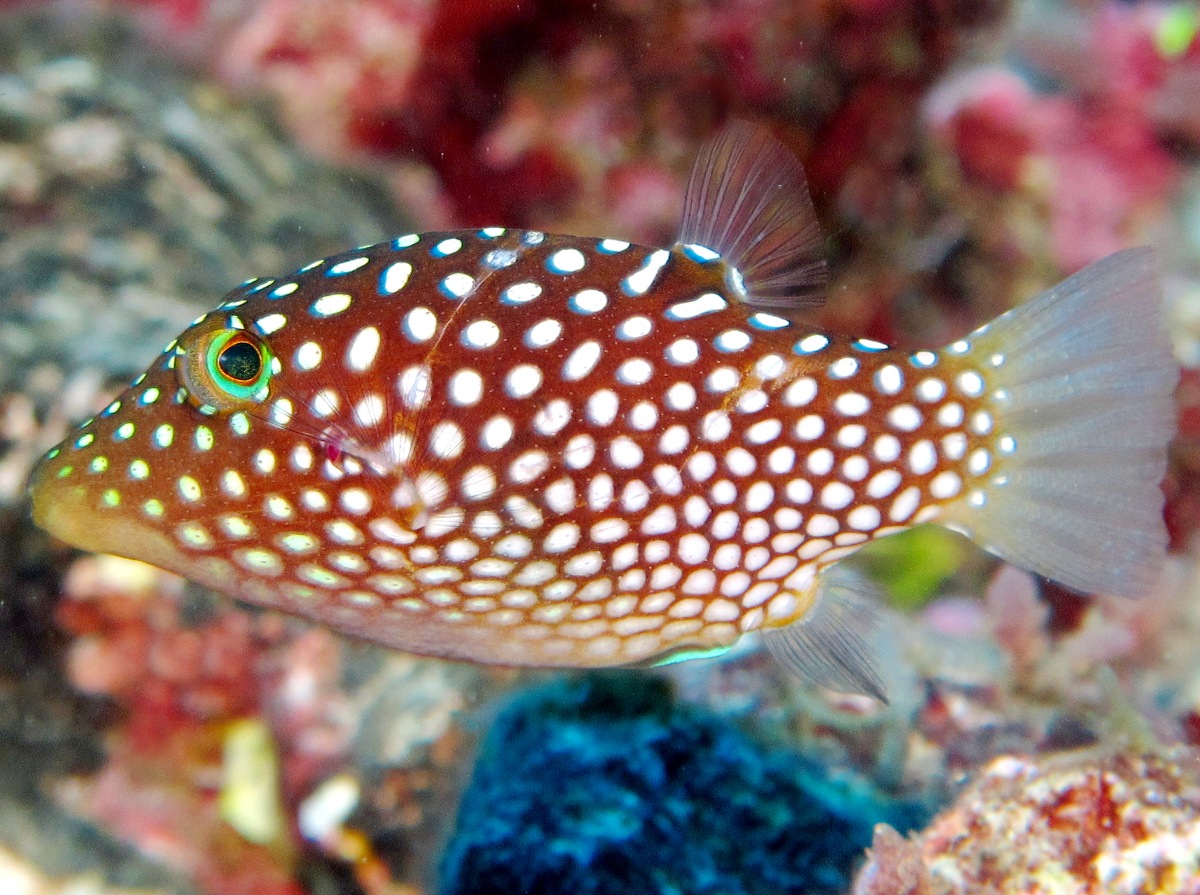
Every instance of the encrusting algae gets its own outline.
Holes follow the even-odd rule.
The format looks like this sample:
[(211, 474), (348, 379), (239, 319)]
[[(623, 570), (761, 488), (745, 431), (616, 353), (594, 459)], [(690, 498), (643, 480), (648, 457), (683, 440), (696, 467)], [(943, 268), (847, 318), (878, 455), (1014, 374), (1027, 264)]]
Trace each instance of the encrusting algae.
[(289, 277), (248, 281), (183, 333), (130, 388), (43, 459), (31, 483), (35, 521), (71, 544), (151, 562), (250, 602), (301, 615), (345, 633), (420, 654), (513, 665), (609, 667), (726, 648), (747, 632), (762, 629), (771, 652), (818, 683), (882, 695), (882, 684), (860, 639), (852, 585), (830, 577), (829, 567), (868, 541), (929, 521), (952, 527), (1011, 562), (1080, 589), (1133, 595), (1152, 585), (1166, 548), (1161, 492), (1177, 371), (1161, 321), (1161, 295), (1148, 249), (1112, 255), (940, 351), (897, 351), (877, 342), (812, 332), (797, 317), (824, 298), (819, 233), (798, 161), (759, 127), (736, 122), (703, 149), (690, 179), (679, 242), (668, 248), (498, 228), (407, 236), (312, 263)]

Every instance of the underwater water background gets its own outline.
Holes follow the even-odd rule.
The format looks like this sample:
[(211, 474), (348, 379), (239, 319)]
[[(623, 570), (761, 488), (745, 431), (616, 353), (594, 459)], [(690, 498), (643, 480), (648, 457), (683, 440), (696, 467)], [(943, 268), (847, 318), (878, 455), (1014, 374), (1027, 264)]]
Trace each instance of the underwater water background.
[[(1191, 3), (718, 0), (345, 0), (59, 0), (0, 3), (0, 577), (0, 893), (368, 893), (701, 893), (1200, 892), (1200, 608), (1194, 545), (1200, 506), (1200, 178), (1197, 174), (1200, 15)], [(252, 609), (140, 564), (75, 552), (32, 527), (23, 487), (35, 458), (98, 409), (186, 325), (238, 282), (406, 232), (494, 224), (667, 245), (674, 239), (688, 169), (701, 141), (732, 116), (764, 123), (804, 161), (831, 262), (830, 302), (811, 316), (815, 326), (911, 347), (945, 344), (1090, 262), (1129, 245), (1156, 248), (1181, 375), (1179, 427), (1164, 488), (1173, 551), (1159, 587), (1140, 601), (1078, 595), (993, 560), (954, 534), (926, 527), (865, 550), (859, 565), (888, 595), (878, 648), (890, 704), (814, 689), (786, 674), (749, 641), (720, 659), (596, 675), (519, 671), (426, 660), (355, 643), (289, 617)]]

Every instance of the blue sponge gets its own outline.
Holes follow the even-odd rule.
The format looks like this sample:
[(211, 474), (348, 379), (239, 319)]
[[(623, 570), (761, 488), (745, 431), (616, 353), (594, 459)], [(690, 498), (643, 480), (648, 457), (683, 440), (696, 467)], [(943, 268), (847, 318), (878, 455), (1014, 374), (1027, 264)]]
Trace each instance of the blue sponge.
[(767, 895), (843, 893), (870, 839), (873, 824), (884, 821), (905, 830), (926, 820), (927, 810), (880, 797), (861, 785), (850, 788), (831, 784), (828, 771), (790, 752), (770, 751), (721, 718), (673, 702), (669, 687), (660, 677), (637, 672), (613, 672), (570, 679), (521, 695), (500, 717), (484, 743), (442, 863), (442, 895)]

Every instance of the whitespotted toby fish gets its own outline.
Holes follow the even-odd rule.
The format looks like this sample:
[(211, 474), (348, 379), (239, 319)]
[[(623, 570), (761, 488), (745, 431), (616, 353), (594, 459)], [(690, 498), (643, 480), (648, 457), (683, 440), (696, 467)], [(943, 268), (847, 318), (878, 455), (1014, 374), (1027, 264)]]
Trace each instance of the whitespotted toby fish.
[(798, 161), (761, 129), (734, 123), (705, 147), (690, 178), (680, 239), (671, 249), (500, 228), (411, 235), (316, 262), (287, 277), (247, 282), (184, 332), (125, 392), (45, 457), (32, 480), (33, 516), (47, 530), (78, 547), (145, 560), (244, 600), (306, 617), (342, 632), (419, 654), (512, 665), (610, 667), (726, 648), (747, 632), (762, 631), (773, 653), (820, 683), (882, 695), (882, 688), (839, 586), (830, 586), (829, 566), (871, 540), (927, 521), (950, 526), (1015, 564), (1083, 590), (1134, 594), (1151, 586), (1166, 548), (1161, 492), (1177, 372), (1163, 328), (1160, 292), (1149, 250), (1114, 254), (942, 350), (907, 351), (806, 329), (795, 316), (823, 298), (819, 233)]

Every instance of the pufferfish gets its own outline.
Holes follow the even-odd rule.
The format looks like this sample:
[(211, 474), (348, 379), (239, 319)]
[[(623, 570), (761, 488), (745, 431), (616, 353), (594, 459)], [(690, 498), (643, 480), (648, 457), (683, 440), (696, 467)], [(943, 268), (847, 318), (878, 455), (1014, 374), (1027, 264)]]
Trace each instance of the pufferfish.
[(927, 522), (952, 527), (1008, 561), (1083, 591), (1135, 594), (1152, 586), (1166, 547), (1161, 494), (1177, 373), (1166, 335), (1152, 255), (1143, 248), (1116, 253), (940, 350), (908, 350), (812, 330), (799, 317), (823, 299), (825, 276), (819, 232), (799, 162), (761, 127), (734, 122), (704, 147), (689, 179), (679, 240), (669, 249), (501, 227), (409, 235), (314, 262), (287, 276), (247, 281), (178, 336), (130, 387), (43, 458), (30, 485), (35, 522), (74, 546), (144, 560), (251, 603), (299, 615), (348, 635), (423, 655), (506, 665), (576, 667), (631, 665), (721, 650), (757, 630), (775, 655), (818, 683), (883, 696), (882, 681), (860, 636), (858, 613), (830, 567), (872, 540)]

